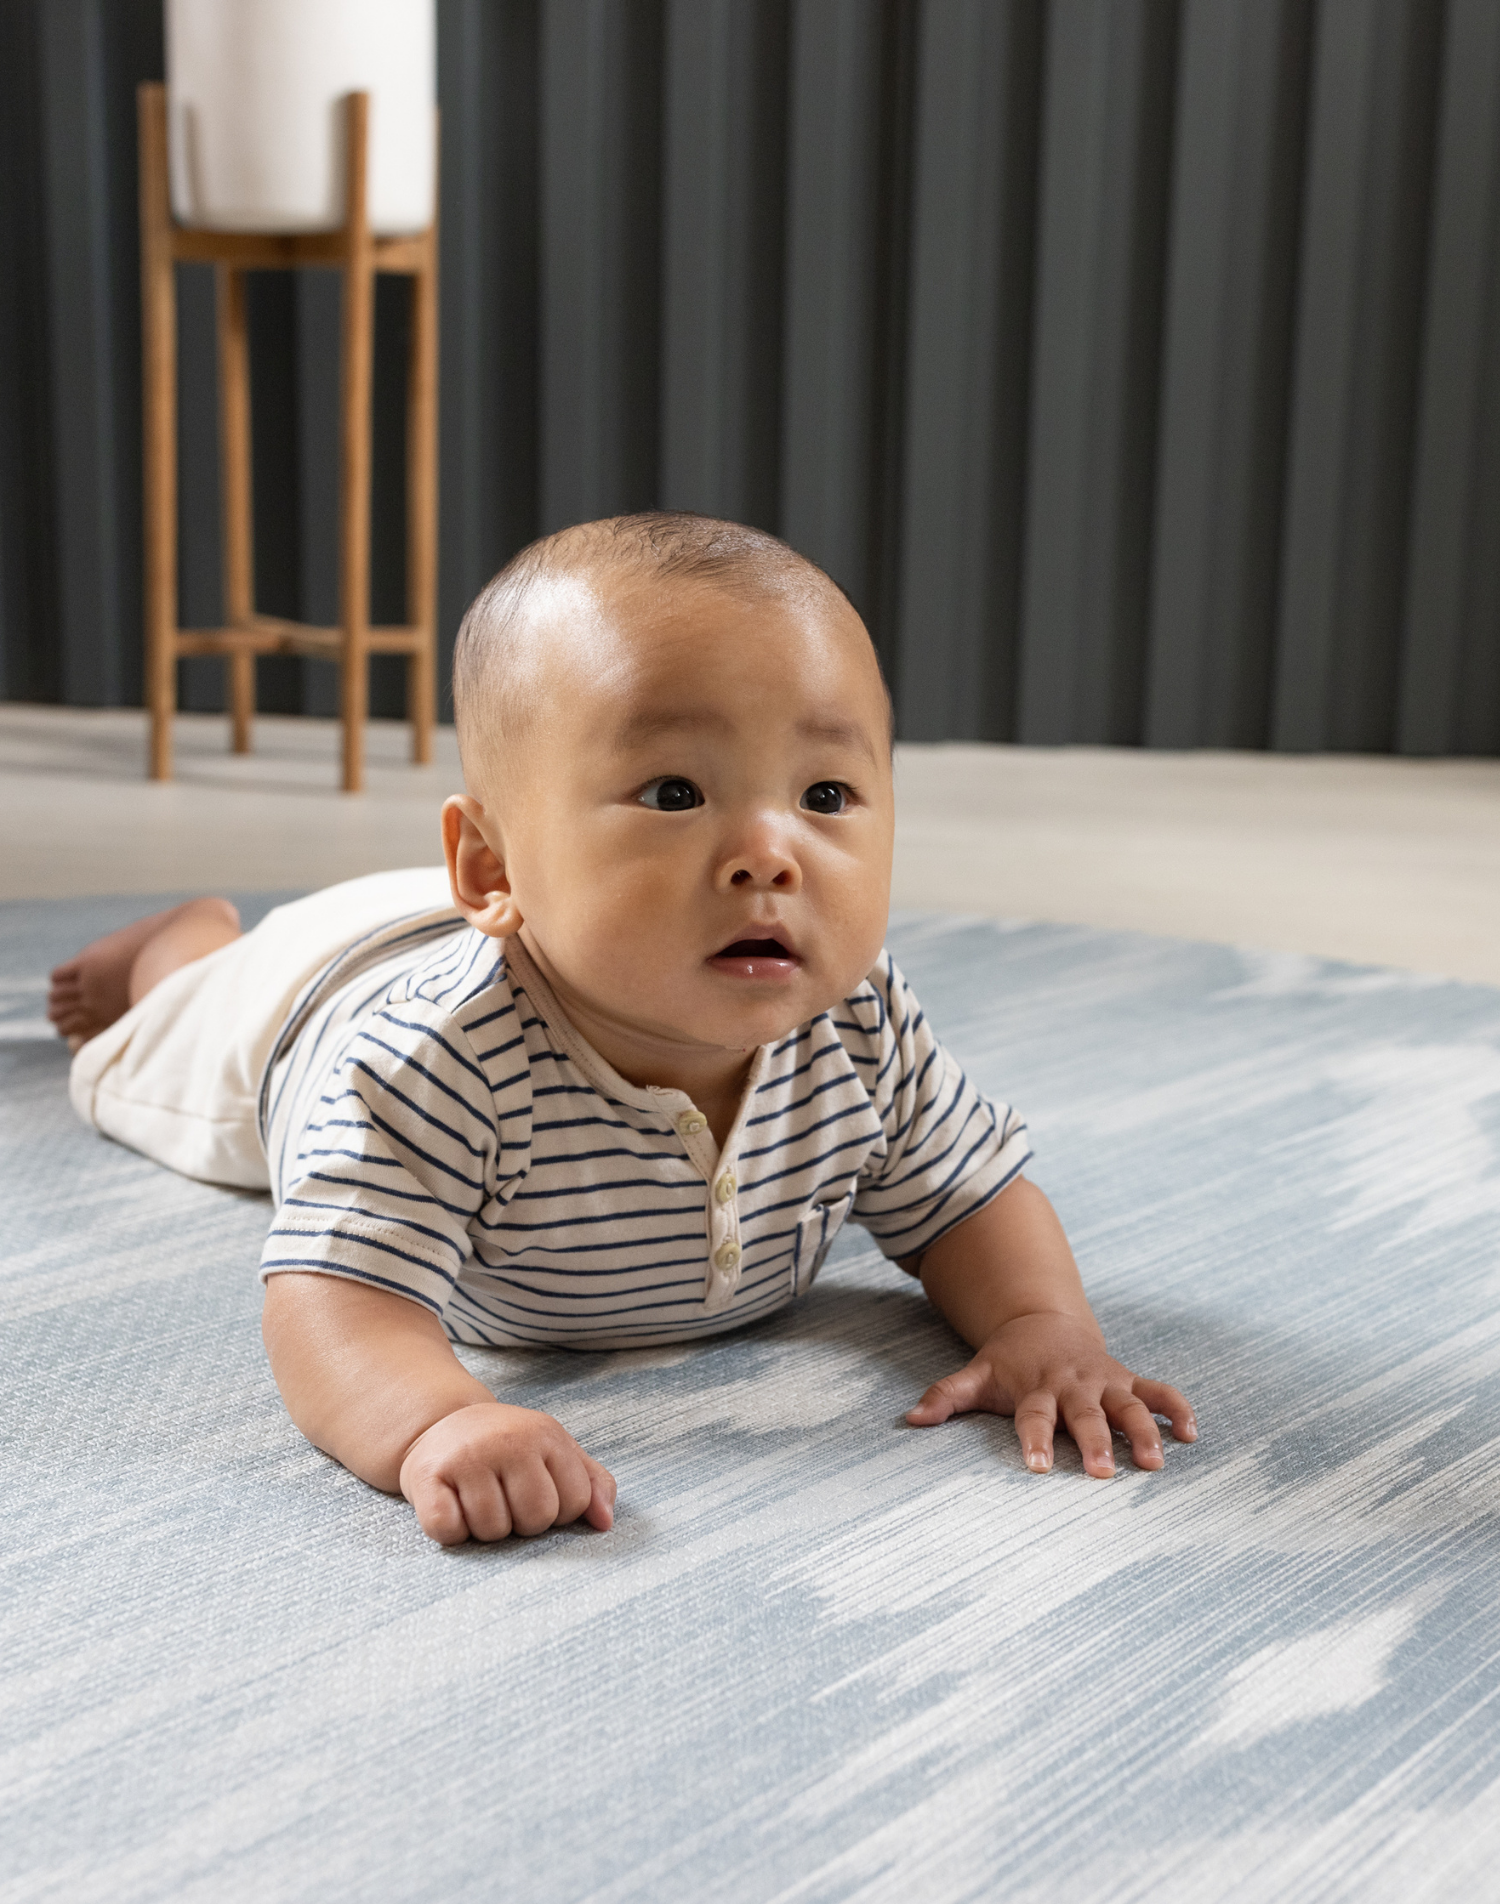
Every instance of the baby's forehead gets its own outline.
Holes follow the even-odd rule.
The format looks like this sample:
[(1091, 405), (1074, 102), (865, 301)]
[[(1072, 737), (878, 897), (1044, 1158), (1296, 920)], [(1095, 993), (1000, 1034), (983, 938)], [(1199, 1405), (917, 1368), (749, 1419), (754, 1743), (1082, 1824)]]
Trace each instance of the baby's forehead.
[(838, 591), (792, 586), (759, 588), (731, 587), (691, 575), (675, 576), (604, 568), (550, 578), (527, 602), (526, 628), (513, 661), (538, 684), (576, 685), (580, 677), (646, 695), (672, 692), (681, 674), (718, 671), (731, 653), (737, 673), (763, 673), (768, 680), (804, 658), (826, 669), (841, 662), (873, 663), (873, 652), (861, 620)]
[(710, 738), (723, 745), (757, 745), (775, 732), (792, 739), (851, 748), (877, 766), (889, 763), (891, 740), (890, 706), (868, 636), (851, 611), (853, 631), (815, 615), (777, 613), (774, 631), (761, 627), (754, 602), (741, 601), (723, 619), (693, 610), (676, 620), (667, 613), (622, 634), (623, 664), (595, 705), (599, 719), (589, 730), (607, 751), (625, 753), (675, 739)]

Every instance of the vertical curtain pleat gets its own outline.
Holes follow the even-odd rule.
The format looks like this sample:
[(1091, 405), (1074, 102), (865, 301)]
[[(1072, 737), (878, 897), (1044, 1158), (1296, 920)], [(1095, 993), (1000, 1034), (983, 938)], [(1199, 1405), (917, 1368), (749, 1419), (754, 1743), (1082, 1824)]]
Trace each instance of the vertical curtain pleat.
[(1152, 746), (1263, 747), (1267, 742), (1302, 160), (1305, 135), (1309, 11), (1303, 0), (1184, 0), (1176, 90), (1143, 739)]
[(1006, 739), (1014, 732), (1027, 438), (1042, 10), (1037, 4), (994, 5), (992, 0), (934, 0), (924, 9), (918, 55), (905, 371), (905, 424), (897, 701), (902, 732), (912, 739)]

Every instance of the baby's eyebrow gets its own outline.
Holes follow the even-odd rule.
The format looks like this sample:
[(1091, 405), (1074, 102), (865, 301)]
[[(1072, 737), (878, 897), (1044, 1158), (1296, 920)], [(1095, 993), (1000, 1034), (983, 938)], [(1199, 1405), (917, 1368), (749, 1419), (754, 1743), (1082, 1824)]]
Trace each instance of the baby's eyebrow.
[[(722, 731), (731, 725), (720, 710), (707, 706), (664, 710), (643, 710), (627, 718), (616, 731), (614, 742), (617, 751), (627, 751), (673, 734), (689, 731)], [(835, 717), (803, 719), (796, 724), (796, 731), (807, 738), (836, 746), (850, 747), (862, 753), (874, 764), (879, 764), (868, 733), (860, 723)]]
[(877, 755), (866, 730), (860, 723), (836, 718), (822, 719), (805, 719), (797, 723), (797, 731), (811, 739), (823, 741), (836, 746), (848, 746), (862, 753), (874, 764), (878, 764)]
[(678, 732), (709, 729), (721, 730), (729, 725), (722, 713), (711, 707), (689, 708), (672, 710), (644, 709), (625, 720), (616, 731), (614, 738), (616, 748), (623, 751)]

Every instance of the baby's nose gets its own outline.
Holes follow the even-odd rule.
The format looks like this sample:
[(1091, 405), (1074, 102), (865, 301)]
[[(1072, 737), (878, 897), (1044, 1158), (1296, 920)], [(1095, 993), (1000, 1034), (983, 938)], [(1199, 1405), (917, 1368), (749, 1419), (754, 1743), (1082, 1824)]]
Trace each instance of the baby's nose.
[(793, 892), (801, 887), (800, 869), (795, 858), (786, 848), (776, 829), (769, 827), (747, 829), (734, 844), (721, 863), (718, 879), (721, 888), (757, 889)]

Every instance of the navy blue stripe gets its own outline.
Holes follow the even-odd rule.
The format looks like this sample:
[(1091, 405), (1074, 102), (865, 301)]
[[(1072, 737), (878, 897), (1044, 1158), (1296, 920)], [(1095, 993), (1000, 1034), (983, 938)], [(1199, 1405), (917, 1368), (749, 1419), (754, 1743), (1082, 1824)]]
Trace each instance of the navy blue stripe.
[(426, 1152), (406, 1135), (384, 1121), (371, 1109), (370, 1114), (378, 1130), (404, 1149), (465, 1186), (470, 1192), (483, 1193), (483, 1179), (469, 1178), (440, 1159)]
[[(945, 1235), (987, 1205), (1021, 1173), (1031, 1156), (1029, 1150), (995, 1185), (971, 1204), (966, 1204), (921, 1243), (923, 1254)], [(902, 1245), (901, 1238), (915, 1235), (925, 1228), (925, 1223), (918, 1223), (889, 1234), (869, 1223), (865, 1223), (872, 1235), (876, 1236), (884, 1252), (894, 1257), (912, 1253)], [(944, 1204), (951, 1202), (962, 1188), (960, 1183), (943, 1200)]]
[[(657, 1219), (676, 1221), (685, 1220), (681, 1208), (653, 1207), (637, 1210), (606, 1211), (562, 1217), (548, 1221), (525, 1223), (513, 1222), (507, 1217), (503, 1226), (508, 1230), (530, 1233)], [(675, 1235), (661, 1239), (667, 1242), (683, 1241), (683, 1237)], [(605, 1246), (598, 1244), (578, 1247), (596, 1250)], [(642, 1247), (638, 1244), (627, 1244), (622, 1242), (621, 1247)]]
[[(583, 1083), (564, 1083), (545, 1085), (533, 1085), (533, 1095), (537, 1097), (560, 1095), (577, 1095), (602, 1098), (606, 1102), (612, 1103), (617, 1101), (595, 1091), (591, 1084)], [(666, 1112), (659, 1113), (664, 1121), (670, 1121)]]
[[(624, 1271), (615, 1265), (597, 1269), (582, 1268), (574, 1265), (561, 1265), (554, 1268), (544, 1263), (525, 1261), (529, 1253), (524, 1250), (508, 1253), (513, 1261), (521, 1262), (527, 1274), (551, 1276), (568, 1280), (631, 1277), (643, 1274), (657, 1274), (669, 1269), (697, 1266), (702, 1273), (708, 1260), (706, 1239), (685, 1239), (698, 1242), (699, 1246), (694, 1254), (638, 1264)], [(481, 1245), (475, 1244), (474, 1261), (481, 1265), (486, 1275), (499, 1280), (508, 1280), (514, 1272), (507, 1261), (492, 1261)]]
[(637, 1132), (622, 1120), (594, 1115), (571, 1119), (547, 1120), (535, 1120), (533, 1126), (534, 1133), (538, 1133), (595, 1126), (626, 1131), (639, 1135), (655, 1135), (657, 1133)]
[[(551, 1300), (573, 1303), (600, 1300), (600, 1292), (590, 1289), (566, 1289), (537, 1287), (511, 1276), (495, 1279), (508, 1291), (533, 1295)], [(633, 1282), (628, 1293), (632, 1296), (658, 1293), (663, 1290), (695, 1288), (701, 1292), (704, 1286), (705, 1266), (700, 1262), (696, 1276), (645, 1284)], [(536, 1310), (528, 1310), (533, 1314), (542, 1313)], [(496, 1301), (504, 1301), (497, 1294)]]
[(366, 1184), (357, 1179), (334, 1175), (320, 1171), (308, 1171), (298, 1182), (303, 1183), (320, 1182), (342, 1187), (375, 1191), (380, 1197), (432, 1204), (463, 1221), (467, 1221), (471, 1213), (467, 1206), (451, 1204), (431, 1192), (402, 1190), (390, 1185)]
[[(883, 1224), (892, 1217), (898, 1217), (914, 1209), (925, 1208), (932, 1214), (936, 1213), (963, 1178), (972, 1173), (968, 1169), (969, 1162), (994, 1133), (987, 1129), (981, 1134), (952, 1168), (943, 1180), (927, 1189), (921, 1197), (906, 1203), (887, 1206), (876, 1198), (869, 1199)], [(908, 1228), (921, 1228), (923, 1218)]]
[[(362, 1072), (379, 1089), (400, 1103), (424, 1124), (447, 1137), (476, 1161), (482, 1161), (487, 1154), (487, 1146), (472, 1144), (451, 1126), (424, 1110), (390, 1080), (382, 1077), (361, 1059), (349, 1056), (341, 1069)], [(376, 1112), (361, 1095), (360, 1100), (373, 1118)], [(415, 1151), (416, 1147), (403, 1133), (402, 1141)]]
[(372, 1157), (362, 1152), (350, 1151), (334, 1147), (315, 1147), (299, 1150), (296, 1161), (300, 1163), (309, 1159), (324, 1157), (342, 1157), (366, 1167), (398, 1170), (404, 1168), (397, 1159)]
[[(816, 1018), (811, 1020), (773, 1048), (771, 1054), (773, 1060), (796, 1048), (803, 1040), (811, 1038), (816, 1027), (824, 1021), (826, 1014), (821, 1014)], [(775, 1088), (783, 1081), (784, 1073), (779, 1073), (756, 1087), (756, 1094)]]
[(573, 1198), (590, 1197), (610, 1191), (640, 1188), (663, 1193), (688, 1191), (701, 1201), (707, 1188), (703, 1178), (696, 1176), (679, 1182), (665, 1181), (659, 1176), (577, 1183), (550, 1189), (521, 1189), (512, 1201), (517, 1204), (526, 1201), (548, 1200), (563, 1197)]
[[(887, 1133), (888, 1144), (894, 1151), (921, 1115), (927, 1115), (927, 1132), (918, 1140), (917, 1149), (929, 1141), (932, 1133), (946, 1120), (968, 1088), (967, 1079), (955, 1065), (951, 1081), (951, 1096), (945, 1108), (940, 1108), (942, 1100), (934, 1105), (924, 1106), (919, 1097), (914, 1099), (907, 1117)], [(893, 1096), (892, 1107), (896, 1104)]]
[(352, 1280), (358, 1280), (385, 1288), (419, 1303), (441, 1318), (445, 1307), (434, 1302), (430, 1298), (406, 1284), (382, 1277), (368, 1271), (331, 1265), (325, 1261), (287, 1258), (278, 1258), (262, 1262), (263, 1273), (275, 1273), (281, 1271), (308, 1270)]
[[(469, 1003), (493, 989), (502, 973), (501, 963), (494, 955), (490, 942), (470, 928), (474, 942), (464, 957), (464, 935), (459, 936), (454, 955), (454, 965), (462, 958), (463, 969), (444, 974), (441, 969), (430, 978), (422, 981), (424, 991), (430, 986), (429, 998), (455, 1016)], [(439, 983), (446, 977), (447, 984)]]
[(313, 1231), (281, 1228), (277, 1226), (268, 1231), (268, 1237), (297, 1237), (305, 1244), (313, 1240), (338, 1241), (376, 1250), (411, 1264), (437, 1276), (451, 1287), (456, 1285), (457, 1275), (423, 1258), (371, 1236), (346, 1234), (335, 1228)]
[[(681, 1309), (693, 1302), (691, 1298), (675, 1297), (650, 1302), (636, 1303), (612, 1309), (603, 1309), (593, 1312), (596, 1320), (612, 1320), (616, 1318), (666, 1309)], [(546, 1313), (522, 1304), (510, 1301), (497, 1295), (493, 1298), (495, 1309), (512, 1311), (523, 1317), (534, 1318)], [(703, 1285), (700, 1278), (697, 1285), (701, 1292)], [(695, 1306), (701, 1308), (701, 1296)], [(562, 1323), (548, 1326), (565, 1327)]]
[[(746, 1120), (746, 1130), (753, 1125), (782, 1120), (803, 1108), (828, 1091), (857, 1081), (850, 1078), (848, 1074), (842, 1072), (816, 1086), (804, 1096), (774, 1110)], [(841, 1046), (835, 1046), (841, 1055), (845, 1055)]]
[[(820, 1059), (834, 1053), (847, 1058), (843, 1044), (835, 1039), (812, 1053), (804, 1062), (792, 1070), (756, 1087), (756, 1095), (776, 1086), (787, 1086), (810, 1070)], [(763, 1122), (767, 1119), (785, 1113), (773, 1111), (749, 1120), (746, 1123)], [(795, 1108), (789, 1105), (786, 1109)]]
[[(907, 1146), (901, 1153), (896, 1170), (889, 1178), (882, 1178), (881, 1190), (898, 1189), (918, 1176), (926, 1176), (943, 1164), (964, 1138), (976, 1117), (983, 1116), (987, 1135), (995, 1133), (994, 1115), (973, 1095), (956, 1088), (952, 1101), (918, 1142)], [(937, 1147), (937, 1134), (966, 1103), (969, 1108), (942, 1148)]]
[(811, 1027), (818, 1021), (812, 1020), (792, 1033), (772, 1049), (772, 1058), (781, 1057), (785, 1052), (795, 1049), (800, 1042), (811, 1034)]
[(517, 1009), (513, 997), (510, 1002), (485, 1015), (470, 1021), (463, 1027), (472, 1042), (474, 1032), (485, 1028), (503, 1018), (516, 1014)]
[[(524, 1034), (519, 1034), (498, 1044), (491, 1046), (476, 1054), (481, 1064), (486, 1064), (515, 1050), (524, 1047)], [(516, 1076), (529, 1075), (529, 1064), (526, 1072), (513, 1074)]]
[(866, 1106), (858, 1104), (833, 1113), (828, 1116), (802, 1128), (781, 1142), (743, 1151), (740, 1158), (764, 1157), (786, 1149), (793, 1144), (800, 1142), (818, 1131), (862, 1114)]
[[(764, 1190), (768, 1185), (817, 1170), (820, 1166), (841, 1153), (867, 1143), (870, 1133), (862, 1131), (838, 1144), (832, 1146), (807, 1159), (742, 1184), (742, 1198), (748, 1199), (752, 1193)], [(754, 1213), (758, 1216), (767, 1206), (756, 1205)]]
[[(461, 1265), (467, 1260), (469, 1252), (460, 1248), (441, 1232), (395, 1212), (381, 1212), (378, 1221), (395, 1224), (429, 1238), (454, 1253)], [(305, 1198), (288, 1197), (281, 1206), (283, 1210), (292, 1208), (331, 1211), (347, 1217), (356, 1214), (364, 1217), (365, 1213), (352, 1210), (349, 1205), (315, 1201)]]
[[(382, 1020), (436, 1044), (449, 1055), (458, 1066), (474, 1078), (484, 1092), (489, 1092), (492, 1088), (489, 1078), (480, 1068), (478, 1064), (463, 1056), (446, 1037), (432, 1026), (399, 1018), (393, 1011), (386, 1009), (377, 1014)], [(393, 1050), (398, 1062), (412, 1064), (417, 1068), (415, 1060)]]
[[(395, 1061), (399, 1072), (412, 1071), (425, 1079), (488, 1130), (493, 1128), (492, 1119), (481, 1114), (473, 1104), (415, 1058), (403, 1053), (365, 1029), (360, 1035), (363, 1040), (387, 1052)], [(490, 1096), (490, 1086), (481, 1073), (474, 1071), (486, 1096)], [(377, 1015), (383, 1021), (389, 1020), (389, 1014), (383, 1012)]]
[[(530, 1175), (540, 1171), (613, 1158), (628, 1158), (634, 1161), (653, 1161), (668, 1160), (681, 1165), (683, 1160), (681, 1151), (674, 1146), (668, 1146), (655, 1150), (639, 1150), (626, 1146), (612, 1146), (583, 1152), (562, 1152), (534, 1159)], [(647, 1132), (638, 1134), (648, 1138), (655, 1137), (658, 1133)]]

